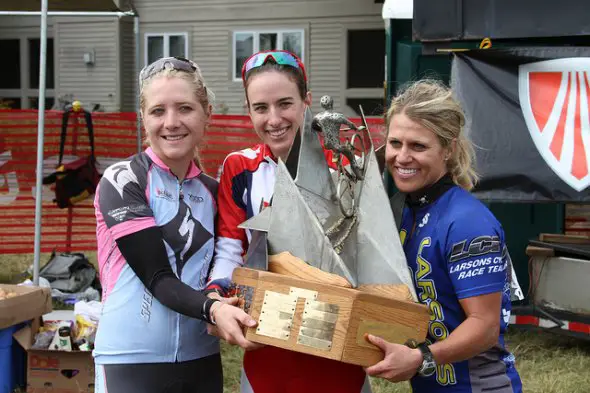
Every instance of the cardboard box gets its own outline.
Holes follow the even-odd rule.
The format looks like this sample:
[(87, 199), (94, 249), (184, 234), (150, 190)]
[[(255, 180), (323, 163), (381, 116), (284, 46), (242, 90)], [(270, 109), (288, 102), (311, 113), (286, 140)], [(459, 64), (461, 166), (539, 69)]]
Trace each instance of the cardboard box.
[(14, 338), (27, 351), (27, 393), (94, 393), (94, 362), (91, 351), (74, 351), (70, 352), (32, 349), (35, 335), (40, 325), (36, 322), (31, 326), (25, 327), (14, 334)]
[(424, 341), (427, 333), (430, 317), (427, 307), (418, 303), (328, 284), (319, 283), (270, 272), (245, 268), (235, 268), (232, 278), (244, 309), (258, 323), (257, 327), (246, 329), (245, 337), (251, 341), (367, 367), (375, 364), (383, 359), (384, 354), (380, 349), (366, 341), (365, 334), (373, 334), (395, 343), (404, 344), (409, 340)]
[(43, 288), (31, 286), (23, 286), (0, 284), (0, 288), (8, 292), (16, 292), (17, 296), (8, 299), (0, 300), (0, 329), (13, 326), (19, 323), (34, 319), (44, 314), (52, 311), (52, 305), (51, 292), (49, 288)]

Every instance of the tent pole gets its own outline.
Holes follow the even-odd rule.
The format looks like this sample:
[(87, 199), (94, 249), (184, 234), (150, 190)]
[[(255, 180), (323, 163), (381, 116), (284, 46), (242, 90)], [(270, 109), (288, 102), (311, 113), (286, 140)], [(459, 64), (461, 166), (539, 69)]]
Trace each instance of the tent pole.
[(136, 125), (137, 147), (137, 151), (139, 154), (142, 150), (142, 142), (141, 123), (140, 110), (139, 87), (139, 74), (141, 67), (140, 49), (141, 41), (140, 43), (139, 21), (139, 17), (136, 12), (134, 19), (134, 24), (135, 46), (135, 79), (136, 117)]
[(38, 117), (37, 150), (36, 175), (35, 202), (35, 223), (34, 246), (34, 262), (33, 275), (34, 285), (39, 285), (40, 252), (41, 232), (42, 200), (43, 159), (44, 154), (44, 128), (45, 116), (46, 70), (47, 48), (47, 22), (48, 0), (42, 0), (41, 7), (40, 57), (39, 74), (39, 84)]

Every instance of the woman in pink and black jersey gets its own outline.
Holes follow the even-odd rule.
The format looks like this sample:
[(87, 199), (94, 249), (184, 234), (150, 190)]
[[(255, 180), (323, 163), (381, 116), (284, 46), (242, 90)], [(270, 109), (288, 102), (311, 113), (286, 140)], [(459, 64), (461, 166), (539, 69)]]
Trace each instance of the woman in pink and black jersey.
[(210, 95), (198, 66), (190, 60), (179, 58), (162, 58), (144, 68), (140, 75), (140, 91), (141, 113), (149, 148), (108, 168), (101, 179), (95, 198), (99, 270), (103, 289), (103, 309), (97, 332), (94, 354), (96, 367), (95, 391), (99, 393), (168, 393), (223, 392), (223, 379), (218, 339), (207, 333), (207, 324), (217, 324), (223, 333), (222, 338), (247, 348), (253, 344), (243, 338), (240, 325), (254, 326), (256, 322), (227, 299), (211, 299), (203, 293), (214, 253), (217, 181), (203, 173), (194, 161), (194, 155), (211, 115)]

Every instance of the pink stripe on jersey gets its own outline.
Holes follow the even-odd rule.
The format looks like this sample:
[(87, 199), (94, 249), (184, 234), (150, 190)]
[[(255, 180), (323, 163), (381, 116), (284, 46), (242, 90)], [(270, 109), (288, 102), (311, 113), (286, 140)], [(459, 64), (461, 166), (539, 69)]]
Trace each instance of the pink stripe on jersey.
[(110, 229), (114, 240), (118, 239), (122, 237), (148, 228), (156, 226), (156, 223), (154, 217), (145, 217), (143, 218), (138, 218), (128, 221), (123, 222), (114, 226)]

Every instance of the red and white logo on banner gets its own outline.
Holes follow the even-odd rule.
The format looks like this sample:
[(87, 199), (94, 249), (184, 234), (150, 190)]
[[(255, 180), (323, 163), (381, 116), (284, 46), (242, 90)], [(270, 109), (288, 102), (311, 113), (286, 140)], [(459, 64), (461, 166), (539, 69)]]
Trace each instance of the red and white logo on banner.
[(565, 58), (521, 65), (519, 69), (519, 99), (526, 124), (538, 151), (552, 170), (565, 182), (575, 190), (581, 191), (590, 186), (590, 120), (589, 116), (590, 88), (590, 58)]

